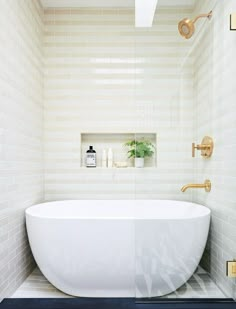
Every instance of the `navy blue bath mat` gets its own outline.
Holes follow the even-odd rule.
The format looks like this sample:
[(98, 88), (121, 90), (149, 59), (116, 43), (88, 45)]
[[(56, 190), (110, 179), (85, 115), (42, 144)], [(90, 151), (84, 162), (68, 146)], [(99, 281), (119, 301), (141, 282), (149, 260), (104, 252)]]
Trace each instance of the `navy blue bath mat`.
[(11, 299), (5, 299), (0, 305), (0, 309), (16, 309), (20, 308), (29, 309), (62, 309), (66, 308), (71, 309), (134, 309), (236, 309), (236, 303), (228, 301), (224, 302), (220, 302), (207, 300), (199, 301), (200, 300), (194, 301), (195, 300), (179, 302), (173, 301), (167, 301), (156, 303), (152, 303), (143, 301), (137, 303), (135, 299), (126, 298), (119, 299), (83, 298), (74, 298), (70, 299), (52, 298), (45, 299), (45, 298), (36, 299), (30, 298), (24, 299), (20, 298), (20, 299), (13, 298)]

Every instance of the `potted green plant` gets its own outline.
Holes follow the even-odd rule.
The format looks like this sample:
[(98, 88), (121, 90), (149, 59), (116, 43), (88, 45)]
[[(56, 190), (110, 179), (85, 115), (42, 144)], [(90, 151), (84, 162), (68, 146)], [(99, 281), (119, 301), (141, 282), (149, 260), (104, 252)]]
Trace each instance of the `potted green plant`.
[(154, 153), (155, 148), (153, 144), (149, 141), (141, 140), (143, 141), (132, 140), (125, 143), (125, 146), (127, 146), (130, 148), (128, 152), (129, 156), (129, 158), (134, 158), (135, 162), (135, 167), (140, 168), (144, 167), (144, 158), (147, 157), (151, 157)]

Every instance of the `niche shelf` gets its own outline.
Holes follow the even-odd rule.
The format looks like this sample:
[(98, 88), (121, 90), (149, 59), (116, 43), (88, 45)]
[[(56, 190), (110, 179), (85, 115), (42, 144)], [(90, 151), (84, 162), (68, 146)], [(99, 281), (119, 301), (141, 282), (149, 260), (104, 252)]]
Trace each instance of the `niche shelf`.
[[(157, 134), (152, 132), (138, 133), (126, 133), (118, 132), (114, 133), (94, 132), (84, 132), (80, 134), (81, 151), (80, 158), (80, 167), (86, 167), (85, 161), (86, 153), (90, 145), (93, 146), (96, 151), (97, 155), (97, 168), (102, 168), (102, 152), (104, 148), (108, 151), (109, 148), (112, 148), (113, 154), (113, 162), (117, 162), (119, 161), (123, 162), (127, 162), (129, 168), (133, 167), (134, 165), (133, 159), (128, 159), (127, 150), (128, 152), (128, 147), (124, 146), (126, 142), (134, 139), (139, 140), (147, 140), (151, 141), (156, 148), (157, 142)], [(156, 153), (150, 158), (145, 158), (145, 168), (155, 168), (157, 165), (157, 158)], [(125, 168), (120, 168), (112, 167), (115, 169), (123, 169)]]

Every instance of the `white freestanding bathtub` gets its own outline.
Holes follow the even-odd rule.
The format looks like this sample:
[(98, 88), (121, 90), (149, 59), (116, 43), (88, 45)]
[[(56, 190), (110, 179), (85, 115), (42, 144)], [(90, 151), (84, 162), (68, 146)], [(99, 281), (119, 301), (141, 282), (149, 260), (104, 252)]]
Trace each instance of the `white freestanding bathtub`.
[(26, 211), (26, 221), (30, 245), (37, 264), (44, 275), (55, 287), (70, 295), (86, 297), (151, 297), (165, 295), (174, 291), (182, 285), (191, 277), (198, 265), (204, 250), (208, 234), (210, 219), (210, 210), (203, 206), (187, 202), (163, 200), (137, 200), (133, 201), (115, 200), (80, 200), (76, 201), (65, 201), (45, 203), (30, 207)]

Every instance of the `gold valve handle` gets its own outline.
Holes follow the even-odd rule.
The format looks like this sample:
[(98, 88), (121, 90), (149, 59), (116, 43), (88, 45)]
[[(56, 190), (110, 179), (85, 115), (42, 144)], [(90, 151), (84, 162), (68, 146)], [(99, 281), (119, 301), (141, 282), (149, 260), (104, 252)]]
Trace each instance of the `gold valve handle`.
[[(195, 149), (200, 150), (206, 150), (210, 148), (211, 147), (210, 145), (206, 145), (205, 143), (205, 145), (201, 144), (199, 146), (199, 144), (195, 146), (195, 143), (192, 143), (192, 157), (195, 157)], [(203, 156), (206, 156), (202, 154), (204, 153), (200, 154)]]
[(202, 143), (197, 145), (194, 143), (192, 143), (192, 157), (195, 157), (195, 149), (200, 150), (201, 150), (201, 155), (206, 158), (212, 157), (211, 156), (213, 151), (213, 147), (214, 147), (213, 141), (211, 137), (205, 136), (202, 141)]

